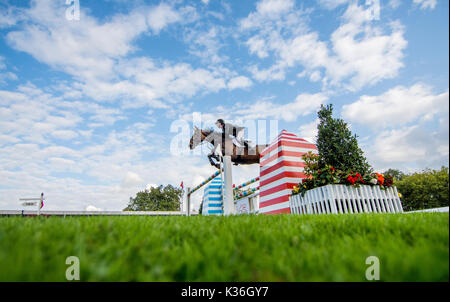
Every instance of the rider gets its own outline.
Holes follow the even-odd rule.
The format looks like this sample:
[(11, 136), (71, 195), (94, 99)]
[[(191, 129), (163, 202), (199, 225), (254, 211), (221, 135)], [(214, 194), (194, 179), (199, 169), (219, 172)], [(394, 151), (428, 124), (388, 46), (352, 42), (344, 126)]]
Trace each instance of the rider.
[(243, 148), (247, 146), (247, 142), (243, 140), (245, 129), (245, 127), (234, 125), (230, 123), (225, 123), (223, 119), (218, 119), (216, 122), (216, 126), (221, 129), (222, 129), (223, 133), (222, 134), (223, 140), (226, 137), (232, 136), (236, 139), (233, 140), (237, 147), (242, 148)]

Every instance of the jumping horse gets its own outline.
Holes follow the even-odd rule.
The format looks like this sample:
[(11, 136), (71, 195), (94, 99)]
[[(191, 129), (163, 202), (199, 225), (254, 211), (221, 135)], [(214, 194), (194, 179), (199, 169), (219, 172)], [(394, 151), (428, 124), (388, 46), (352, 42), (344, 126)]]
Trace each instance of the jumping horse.
[(244, 147), (239, 147), (234, 144), (233, 139), (229, 137), (224, 137), (221, 133), (210, 130), (206, 130), (195, 127), (193, 136), (191, 137), (189, 147), (192, 150), (202, 143), (207, 142), (213, 146), (211, 153), (207, 156), (211, 165), (219, 169), (220, 169), (220, 157), (217, 150), (220, 145), (221, 155), (231, 155), (231, 161), (236, 165), (246, 165), (260, 163), (260, 153), (269, 145), (257, 145), (253, 147), (249, 145), (247, 140), (244, 144)]

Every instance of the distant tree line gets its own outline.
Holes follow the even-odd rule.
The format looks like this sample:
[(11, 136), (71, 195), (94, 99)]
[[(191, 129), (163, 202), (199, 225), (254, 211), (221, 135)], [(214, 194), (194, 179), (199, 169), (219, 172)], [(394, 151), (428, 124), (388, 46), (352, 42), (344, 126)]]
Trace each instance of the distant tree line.
[(425, 209), (432, 208), (449, 206), (449, 168), (444, 166), (439, 170), (426, 169), (421, 172), (408, 174), (396, 169), (390, 169), (383, 173), (394, 177), (394, 183), (402, 197), (402, 204), (405, 211)]
[(130, 197), (130, 201), (124, 211), (179, 211), (181, 203), (183, 191), (181, 188), (177, 188), (170, 185), (165, 186), (161, 185), (158, 187), (152, 187), (148, 190), (138, 192), (134, 198)]

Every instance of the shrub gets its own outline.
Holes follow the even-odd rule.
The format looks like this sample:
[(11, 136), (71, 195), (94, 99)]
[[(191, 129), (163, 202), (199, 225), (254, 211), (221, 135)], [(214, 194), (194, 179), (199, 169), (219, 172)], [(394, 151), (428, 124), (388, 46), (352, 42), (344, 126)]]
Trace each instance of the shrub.
[(398, 190), (402, 195), (402, 202), (404, 210), (410, 211), (411, 210), (415, 210), (439, 207), (449, 206), (449, 167), (442, 167), (441, 170), (435, 170), (427, 169), (422, 172), (404, 176), (402, 180), (396, 183)]
[(137, 193), (135, 198), (131, 198), (127, 206), (123, 211), (179, 211), (180, 207), (182, 194), (182, 190), (171, 185), (164, 186), (160, 185), (159, 187), (153, 187), (149, 190), (145, 190)]

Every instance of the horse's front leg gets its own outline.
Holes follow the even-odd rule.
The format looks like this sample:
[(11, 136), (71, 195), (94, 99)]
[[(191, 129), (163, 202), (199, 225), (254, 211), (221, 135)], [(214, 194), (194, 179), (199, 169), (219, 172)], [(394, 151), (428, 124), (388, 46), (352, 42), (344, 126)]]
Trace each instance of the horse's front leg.
[(209, 154), (208, 157), (210, 164), (215, 167), (219, 169), (220, 169), (220, 164), (214, 161), (213, 159), (218, 160), (218, 157), (214, 154)]
[(214, 154), (208, 154), (207, 156), (209, 161), (211, 165), (215, 166), (215, 161), (214, 163), (213, 158), (215, 158)]

